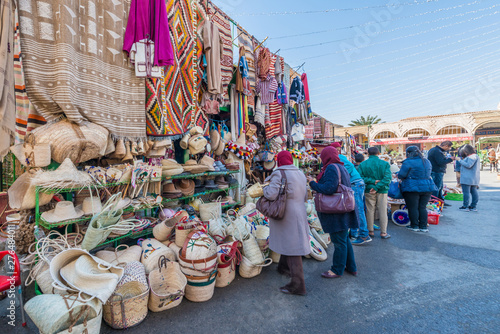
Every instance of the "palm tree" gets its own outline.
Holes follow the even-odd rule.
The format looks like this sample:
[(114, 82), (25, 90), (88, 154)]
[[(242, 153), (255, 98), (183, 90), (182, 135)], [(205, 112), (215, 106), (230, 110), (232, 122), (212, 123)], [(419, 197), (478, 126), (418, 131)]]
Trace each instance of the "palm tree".
[(376, 115), (374, 116), (369, 115), (365, 118), (366, 117), (362, 116), (358, 119), (351, 121), (351, 123), (349, 123), (349, 126), (356, 126), (365, 125), (369, 126), (374, 124), (383, 123), (381, 120), (381, 118)]

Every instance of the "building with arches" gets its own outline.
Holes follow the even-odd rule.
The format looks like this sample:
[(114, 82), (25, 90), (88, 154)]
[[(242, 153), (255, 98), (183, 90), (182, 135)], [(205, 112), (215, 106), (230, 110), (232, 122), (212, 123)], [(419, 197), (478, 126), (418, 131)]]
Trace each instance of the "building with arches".
[(427, 150), (440, 143), (447, 140), (462, 143), (474, 143), (480, 138), (500, 136), (500, 110), (490, 110), (486, 111), (470, 112), (465, 113), (433, 116), (413, 117), (394, 122), (375, 124), (371, 126), (362, 126), (335, 128), (335, 135), (349, 134), (355, 137), (357, 142), (363, 147), (372, 146), (377, 146), (381, 147), (382, 151), (391, 150), (396, 150), (403, 153), (407, 146), (414, 145), (418, 146), (423, 150)]

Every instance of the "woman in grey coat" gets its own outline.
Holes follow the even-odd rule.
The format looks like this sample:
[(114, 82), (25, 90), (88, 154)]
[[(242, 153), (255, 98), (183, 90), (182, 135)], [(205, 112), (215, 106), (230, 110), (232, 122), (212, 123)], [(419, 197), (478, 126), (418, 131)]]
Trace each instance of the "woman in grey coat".
[[(471, 145), (467, 144), (461, 148), (460, 153), (462, 159), (460, 162), (460, 181), (463, 193), (463, 206), (458, 209), (462, 211), (470, 211), (477, 212), (477, 205), (479, 198), (478, 191), (480, 179), (480, 163), (479, 158), (474, 149)], [(472, 196), (472, 200), (469, 206), (469, 200)]]
[(270, 200), (275, 200), (278, 196), (282, 178), (280, 170), (286, 174), (288, 190), (287, 195), (285, 217), (280, 220), (270, 219), (270, 249), (277, 253), (282, 254), (278, 266), (278, 272), (290, 276), (291, 280), (288, 284), (280, 288), (280, 291), (287, 294), (305, 295), (306, 291), (302, 263), (302, 256), (310, 254), (309, 235), (309, 228), (305, 204), (304, 204), (307, 199), (306, 182), (306, 177), (302, 171), (293, 165), (293, 159), (291, 153), (287, 151), (282, 151), (277, 156), (277, 160), (278, 168), (265, 180), (271, 183), (264, 188), (264, 197)]

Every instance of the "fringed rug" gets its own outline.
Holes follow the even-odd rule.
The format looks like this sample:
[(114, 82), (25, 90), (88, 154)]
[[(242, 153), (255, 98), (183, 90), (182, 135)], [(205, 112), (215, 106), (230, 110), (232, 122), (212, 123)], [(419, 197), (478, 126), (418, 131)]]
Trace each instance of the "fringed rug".
[(122, 52), (124, 31), (126, 27), (131, 0), (96, 1), (38, 0), (23, 0), (18, 2), (22, 51), (27, 93), (32, 105), (48, 120), (53, 120), (64, 114), (72, 121), (79, 123), (89, 120), (107, 128), (114, 138), (123, 138), (132, 140), (145, 139), (146, 135), (145, 98), (145, 80), (135, 77), (134, 68), (130, 65), (126, 54)]
[(275, 101), (269, 104), (269, 116), (270, 120), (269, 124), (266, 124), (265, 134), (267, 139), (270, 139), (274, 137), (282, 134), (282, 126), (281, 128), (282, 122), (281, 118), (282, 116), (282, 106)]

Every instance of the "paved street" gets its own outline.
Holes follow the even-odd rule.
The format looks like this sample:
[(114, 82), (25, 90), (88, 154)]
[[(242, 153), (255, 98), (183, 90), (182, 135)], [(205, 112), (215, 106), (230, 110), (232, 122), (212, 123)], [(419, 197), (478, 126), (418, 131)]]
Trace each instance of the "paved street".
[[(500, 325), (500, 184), (494, 173), (482, 172), (478, 213), (458, 212), (459, 202), (452, 202), (437, 226), (431, 225), (429, 234), (417, 234), (389, 223), (389, 232), (393, 238), (384, 241), (377, 236), (372, 243), (354, 248), (360, 277), (345, 276), (339, 279), (328, 280), (320, 277), (320, 273), (328, 269), (331, 259), (322, 263), (306, 258), (304, 265), (308, 295), (303, 297), (284, 295), (277, 290), (287, 280), (276, 272), (276, 264), (264, 269), (260, 277), (248, 280), (238, 277), (228, 288), (216, 289), (214, 298), (206, 303), (198, 304), (185, 301), (177, 308), (161, 313), (150, 313), (145, 321), (137, 327), (128, 329), (126, 333), (193, 333), (197, 332), (236, 333), (477, 333), (498, 333)], [(0, 305), (1, 322), (0, 333), (7, 331), (6, 304), (4, 300)], [(13, 333), (35, 333), (36, 329), (30, 321), (28, 329), (22, 329), (19, 322)], [(103, 325), (101, 333), (115, 333), (108, 327)], [(445, 178), (453, 185), (454, 175), (450, 172)], [(328, 250), (329, 257), (334, 250), (331, 246)]]

